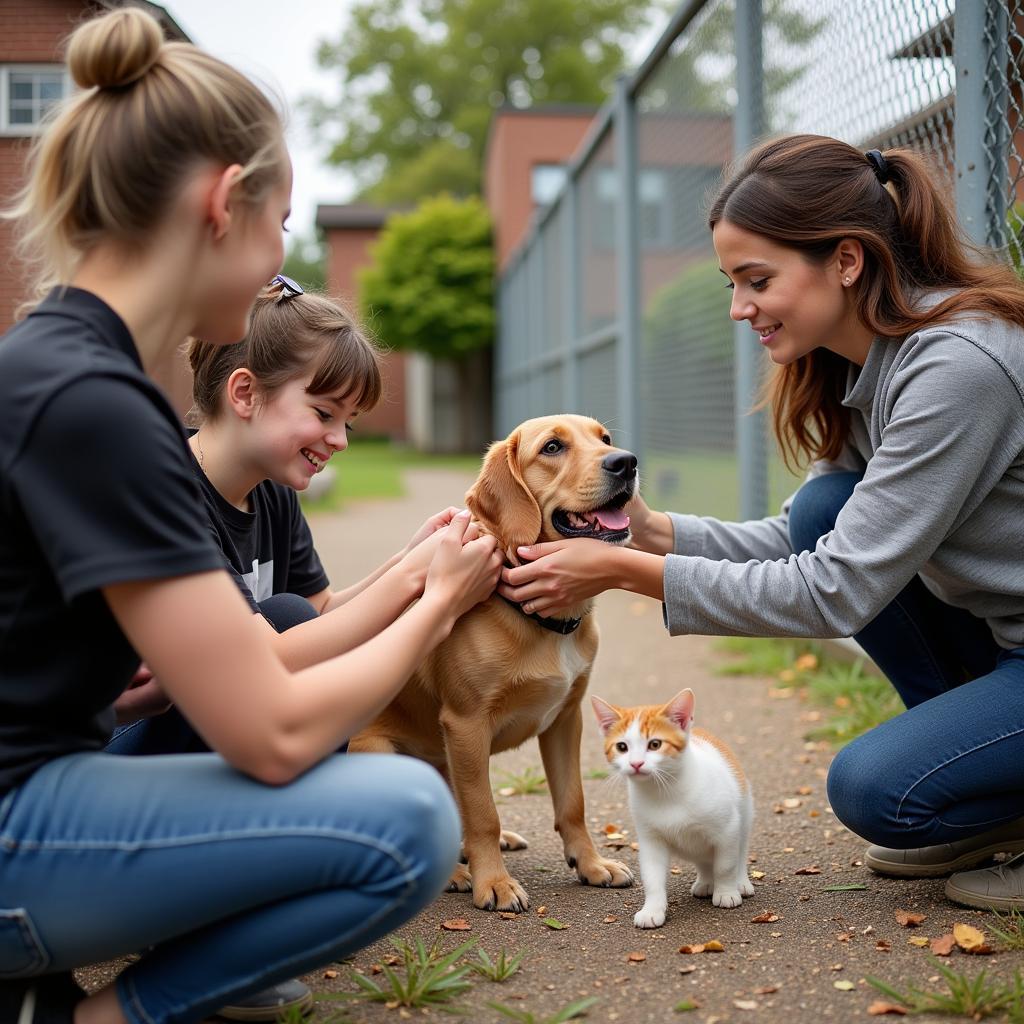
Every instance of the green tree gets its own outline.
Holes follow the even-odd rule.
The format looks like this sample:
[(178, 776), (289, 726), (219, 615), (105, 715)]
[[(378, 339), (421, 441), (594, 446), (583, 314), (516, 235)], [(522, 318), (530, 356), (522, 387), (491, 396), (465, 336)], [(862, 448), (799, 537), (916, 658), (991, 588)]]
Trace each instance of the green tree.
[(384, 203), (415, 201), (445, 189), (459, 196), (479, 192), (483, 152), (492, 112), (506, 103), (523, 108), (539, 103), (601, 104), (607, 96), (616, 75), (627, 67), (627, 52), (653, 19), (668, 8), (671, 0), (425, 0), (414, 6), (403, 0), (363, 0), (353, 8), (350, 19), (337, 42), (322, 42), (317, 55), (322, 68), (338, 71), (342, 82), (341, 102), (331, 105), (314, 100), (306, 101), (314, 123), (330, 145), (328, 162), (345, 165), (357, 176), (363, 199)]
[(419, 350), (439, 359), (458, 359), (493, 343), (495, 325), (493, 283), (495, 269), (490, 215), (479, 198), (460, 200), (443, 195), (427, 200), (410, 213), (392, 215), (371, 250), (374, 263), (359, 274), (361, 313), (387, 347)]

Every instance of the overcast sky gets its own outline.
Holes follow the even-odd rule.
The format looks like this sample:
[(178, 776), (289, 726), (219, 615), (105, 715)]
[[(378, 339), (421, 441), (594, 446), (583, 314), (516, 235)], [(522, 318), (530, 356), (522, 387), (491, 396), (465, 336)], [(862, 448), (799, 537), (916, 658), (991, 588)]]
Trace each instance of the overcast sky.
[(337, 97), (336, 76), (319, 70), (314, 56), (320, 39), (338, 38), (352, 0), (160, 0), (167, 11), (195, 43), (277, 90), (287, 100), (290, 116), (288, 139), (295, 172), (289, 228), (295, 234), (312, 237), (316, 204), (344, 202), (352, 197), (353, 185), (341, 170), (325, 166), (323, 152), (315, 147), (297, 107), (300, 96), (314, 93), (326, 98)]

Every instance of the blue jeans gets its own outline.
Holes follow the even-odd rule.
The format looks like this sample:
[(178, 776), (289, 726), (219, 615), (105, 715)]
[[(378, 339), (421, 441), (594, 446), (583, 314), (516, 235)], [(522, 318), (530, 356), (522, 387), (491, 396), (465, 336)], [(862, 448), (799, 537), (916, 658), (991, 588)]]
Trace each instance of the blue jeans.
[[(175, 706), (160, 714), (133, 722), (117, 728), (104, 750), (109, 753), (132, 756), (179, 753), (192, 753), (209, 752), (209, 748)], [(306, 598), (290, 593), (279, 593), (259, 603), (260, 612), (279, 633), (317, 617), (317, 612)], [(340, 750), (348, 749), (346, 743)]]
[[(891, 848), (914, 848), (965, 839), (1024, 815), (1024, 647), (1006, 651), (996, 644), (986, 623), (964, 610), (943, 604), (916, 578), (855, 637), (895, 687), (908, 710), (848, 744), (834, 759), (828, 775), (828, 796), (834, 812), (843, 824), (869, 841)], [(789, 532), (794, 551), (813, 550), (819, 538), (831, 530), (860, 477), (857, 473), (834, 473), (810, 480), (800, 488), (790, 510)]]
[(265, 786), (237, 772), (214, 753), (129, 758), (89, 752), (55, 759), (0, 800), (0, 963), (0, 977), (22, 977), (63, 970), (147, 949), (116, 981), (121, 1005), (132, 1024), (193, 1024), (234, 999), (349, 955), (407, 921), (442, 891), (459, 854), (459, 817), (446, 784), (432, 768), (414, 759), (388, 755), (333, 755), (287, 786)]

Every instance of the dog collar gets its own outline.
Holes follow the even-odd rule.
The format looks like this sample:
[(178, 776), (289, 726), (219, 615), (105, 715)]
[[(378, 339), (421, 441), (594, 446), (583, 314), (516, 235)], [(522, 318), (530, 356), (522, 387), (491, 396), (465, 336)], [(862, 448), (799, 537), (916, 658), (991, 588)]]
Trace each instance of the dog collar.
[(536, 613), (526, 613), (519, 604), (499, 594), (505, 602), (517, 610), (524, 616), (532, 620), (545, 629), (563, 635), (569, 635), (576, 631), (582, 623), (582, 618), (560, 619), (540, 616)]

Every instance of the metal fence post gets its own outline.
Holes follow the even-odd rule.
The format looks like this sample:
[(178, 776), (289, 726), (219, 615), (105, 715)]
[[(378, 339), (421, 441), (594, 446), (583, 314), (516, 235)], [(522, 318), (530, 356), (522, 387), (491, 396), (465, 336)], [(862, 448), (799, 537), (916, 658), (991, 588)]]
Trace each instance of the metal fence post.
[(637, 209), (637, 141), (635, 101), (629, 90), (629, 78), (621, 75), (616, 82), (614, 127), (615, 137), (615, 162), (619, 186), (617, 232), (619, 331), (616, 347), (616, 387), (618, 414), (617, 442), (642, 458), (642, 439), (637, 414), (640, 405), (636, 391), (640, 377), (637, 368), (640, 329), (639, 264), (639, 243)]
[[(756, 402), (762, 354), (749, 324), (739, 323), (734, 327), (735, 350), (735, 405), (741, 520), (762, 518), (768, 511), (768, 486), (766, 428), (764, 413), (750, 411)], [(734, 154), (738, 157), (753, 145), (763, 132), (764, 120), (762, 36), (762, 0), (737, 0), (735, 14), (737, 104), (734, 115)]]
[(579, 370), (575, 344), (580, 335), (580, 255), (577, 245), (579, 218), (579, 186), (577, 178), (570, 176), (566, 183), (561, 202), (565, 204), (565, 219), (563, 253), (567, 296), (563, 329), (565, 333), (562, 360), (563, 403), (566, 412), (579, 413)]
[(1004, 0), (974, 0), (956, 4), (954, 15), (954, 37), (953, 46), (956, 90), (954, 130), (955, 158), (955, 196), (958, 216), (967, 235), (976, 245), (1004, 245), (1006, 208), (1005, 185), (1008, 141), (1006, 137), (1006, 105), (1007, 19)]

